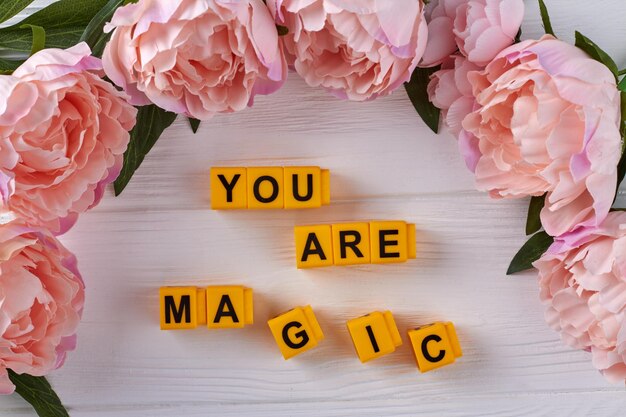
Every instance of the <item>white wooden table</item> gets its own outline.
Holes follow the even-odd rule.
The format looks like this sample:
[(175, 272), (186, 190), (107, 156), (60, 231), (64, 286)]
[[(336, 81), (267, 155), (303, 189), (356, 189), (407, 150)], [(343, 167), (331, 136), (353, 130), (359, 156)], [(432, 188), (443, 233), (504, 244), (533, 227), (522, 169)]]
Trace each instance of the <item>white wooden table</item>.
[[(76, 254), (87, 285), (87, 302), (80, 330), (78, 350), (70, 354), (66, 365), (49, 378), (74, 417), (99, 416), (157, 417), (164, 416), (328, 416), (543, 415), (550, 416), (625, 415), (626, 393), (623, 385), (610, 385), (593, 368), (588, 354), (567, 348), (545, 323), (534, 272), (508, 278), (504, 273), (512, 256), (524, 241), (526, 201), (494, 201), (475, 191), (451, 135), (433, 135), (418, 118), (403, 91), (367, 104), (340, 102), (320, 90), (307, 87), (293, 72), (283, 90), (273, 96), (258, 98), (255, 107), (235, 115), (220, 116), (204, 124), (195, 136), (182, 118), (166, 132), (121, 197), (114, 198), (111, 191), (97, 209), (85, 215), (62, 240)], [(294, 268), (293, 225), (374, 218), (404, 219), (418, 224), (418, 260), (396, 266), (362, 266), (299, 271)], [(306, 164), (332, 169), (332, 206), (312, 211), (260, 211), (218, 212), (209, 210), (208, 171), (212, 165), (269, 165)], [(158, 330), (158, 287), (168, 285), (205, 285), (218, 284), (244, 284), (255, 290), (255, 325), (242, 330), (165, 332)], [(580, 1), (548, 0), (556, 33), (571, 41), (577, 28), (613, 54), (621, 68), (626, 64), (626, 5), (623, 0)], [(454, 321), (466, 355), (455, 364), (427, 374), (418, 374), (405, 333), (408, 328), (435, 320)], [(363, 366), (357, 359), (345, 327), (346, 320), (380, 308), (393, 310), (405, 343), (396, 353)], [(283, 361), (264, 321), (293, 306), (312, 304), (327, 337), (318, 348), (289, 361)], [(0, 416), (34, 416), (27, 404), (14, 396), (0, 398)], [(542, 34), (535, 0), (528, 1), (524, 38)]]

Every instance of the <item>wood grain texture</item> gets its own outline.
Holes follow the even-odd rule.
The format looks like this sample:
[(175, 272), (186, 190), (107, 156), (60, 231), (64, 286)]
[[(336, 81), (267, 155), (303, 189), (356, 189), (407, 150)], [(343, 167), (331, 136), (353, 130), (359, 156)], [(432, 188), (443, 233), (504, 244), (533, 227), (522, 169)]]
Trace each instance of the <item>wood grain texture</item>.
[[(79, 348), (50, 379), (74, 417), (111, 416), (131, 417), (200, 416), (490, 416), (622, 416), (626, 405), (624, 386), (609, 385), (593, 368), (588, 354), (566, 348), (544, 321), (534, 272), (506, 278), (507, 263), (524, 241), (526, 201), (493, 201), (473, 189), (472, 179), (458, 155), (455, 141), (446, 133), (436, 136), (419, 120), (403, 92), (365, 104), (341, 102), (307, 86), (293, 73), (283, 89), (271, 97), (258, 97), (255, 107), (239, 114), (215, 117), (194, 136), (185, 120), (179, 120), (164, 135), (121, 197), (115, 199), (110, 192), (98, 208), (83, 216), (76, 227), (61, 240), (76, 254), (87, 285), (87, 303), (79, 334)], [(294, 269), (293, 226), (297, 224), (396, 217), (417, 223), (418, 230), (418, 260), (397, 266), (364, 266), (301, 271)], [(332, 206), (313, 211), (217, 212), (209, 210), (208, 171), (211, 165), (258, 165), (311, 164), (332, 169)], [(401, 331), (432, 320), (447, 319), (455, 323), (466, 355), (454, 365), (422, 376), (417, 372), (407, 340), (396, 353), (363, 366), (356, 358), (344, 321), (376, 309), (392, 309)], [(206, 284), (239, 283), (255, 289), (255, 325), (242, 331), (211, 331), (161, 332), (158, 327), (158, 288), (163, 285)], [(558, 36), (571, 41), (576, 28), (611, 52), (621, 69), (626, 65), (626, 5), (623, 0), (583, 1), (547, 0)], [(265, 324), (266, 319), (293, 306), (311, 303), (327, 336), (319, 348), (286, 362), (281, 358)], [(15, 396), (0, 398), (0, 415), (33, 416), (25, 403)], [(524, 39), (542, 34), (535, 1), (528, 1)]]

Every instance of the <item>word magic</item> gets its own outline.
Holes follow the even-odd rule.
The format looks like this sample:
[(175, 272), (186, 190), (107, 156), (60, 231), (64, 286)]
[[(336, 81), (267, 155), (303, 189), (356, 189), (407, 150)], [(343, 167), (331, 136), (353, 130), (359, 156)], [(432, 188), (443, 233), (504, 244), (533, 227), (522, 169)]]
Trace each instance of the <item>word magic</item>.
[[(210, 329), (242, 328), (253, 323), (253, 290), (242, 286), (210, 286), (205, 288), (189, 287), (162, 287), (159, 292), (161, 330), (193, 329), (204, 324)], [(364, 316), (349, 320), (346, 325), (354, 346), (357, 357), (363, 363), (395, 352), (403, 343), (392, 313), (388, 311), (376, 311)], [(289, 359), (314, 348), (324, 339), (324, 334), (311, 306), (299, 306), (266, 321), (284, 360)], [(427, 372), (455, 362), (463, 354), (453, 324), (449, 322), (437, 322), (408, 331), (408, 335), (418, 368), (421, 372)]]

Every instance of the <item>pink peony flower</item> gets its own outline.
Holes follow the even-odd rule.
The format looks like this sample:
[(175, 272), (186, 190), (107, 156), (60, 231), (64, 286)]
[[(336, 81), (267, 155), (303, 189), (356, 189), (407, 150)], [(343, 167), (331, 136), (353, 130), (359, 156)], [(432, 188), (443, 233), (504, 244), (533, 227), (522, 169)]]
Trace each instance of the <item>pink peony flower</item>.
[(129, 140), (129, 132), (135, 124), (136, 110), (126, 102), (126, 96), (101, 78), (101, 61), (91, 56), (89, 48), (84, 42), (67, 50), (47, 49), (34, 54), (10, 76), (0, 76), (0, 179), (0, 193), (2, 206), (18, 213), (31, 223), (45, 226), (57, 233), (65, 232), (76, 221), (78, 214), (96, 205), (103, 195), (104, 187), (118, 177)]
[(362, 101), (389, 94), (410, 79), (411, 73), (421, 59), (425, 49), (428, 35), (422, 0), (396, 0), (392, 1), (374, 0), (268, 0), (267, 4), (279, 24), (287, 27), (290, 31), (284, 38), (285, 47), (292, 56), (290, 60), (298, 73), (311, 86), (322, 86), (339, 98)]
[(472, 94), (476, 101), (473, 111), (463, 119), (463, 129), (476, 138), (480, 155), (475, 168), (476, 185), (479, 190), (488, 191), (493, 198), (517, 198), (547, 194), (545, 206), (541, 213), (542, 225), (551, 236), (559, 236), (582, 228), (598, 226), (605, 218), (612, 204), (616, 187), (617, 176), (616, 167), (621, 155), (620, 118), (620, 97), (615, 78), (608, 68), (586, 55), (582, 50), (548, 35), (538, 41), (525, 41), (505, 49), (481, 72), (470, 72), (467, 76), (473, 88)]
[(9, 379), (7, 369), (40, 377), (63, 365), (67, 351), (75, 349), (76, 343), (75, 333), (81, 317), (84, 300), (84, 285), (76, 266), (76, 259), (56, 238), (43, 229), (34, 229), (17, 220), (7, 221), (5, 217), (0, 225), (0, 394), (11, 394), (15, 388)]
[(129, 93), (133, 104), (142, 106), (152, 102), (164, 109), (202, 120), (210, 119), (217, 113), (227, 113), (241, 110), (252, 105), (255, 94), (269, 94), (279, 89), (286, 78), (287, 68), (275, 24), (262, 0), (180, 0), (140, 0), (135, 4), (129, 4), (116, 10), (110, 24), (105, 25), (105, 32), (115, 29), (103, 55), (104, 67), (110, 79)]
[(432, 0), (426, 8), (426, 15), (428, 23), (429, 41), (420, 66), (425, 67), (432, 67), (440, 64), (449, 56), (458, 50), (473, 63), (484, 66), (488, 64), (499, 52), (513, 43), (520, 29), (524, 15), (524, 5), (523, 0)]
[(480, 157), (477, 138), (472, 134), (464, 130), (462, 126), (463, 118), (473, 111), (476, 101), (467, 75), (472, 71), (477, 71), (483, 69), (472, 63), (458, 53), (444, 61), (441, 69), (432, 75), (428, 87), (429, 99), (437, 108), (441, 109), (443, 121), (448, 127), (453, 135), (458, 138), (459, 149), (469, 170), (474, 171)]
[(575, 249), (560, 251), (558, 242), (539, 260), (534, 265), (539, 271), (540, 297), (547, 307), (546, 320), (551, 327), (560, 333), (563, 341), (574, 348), (591, 351), (594, 366), (601, 371), (608, 380), (623, 383), (626, 378), (626, 213), (613, 212), (609, 214), (604, 223), (598, 228), (589, 233), (585, 243)]

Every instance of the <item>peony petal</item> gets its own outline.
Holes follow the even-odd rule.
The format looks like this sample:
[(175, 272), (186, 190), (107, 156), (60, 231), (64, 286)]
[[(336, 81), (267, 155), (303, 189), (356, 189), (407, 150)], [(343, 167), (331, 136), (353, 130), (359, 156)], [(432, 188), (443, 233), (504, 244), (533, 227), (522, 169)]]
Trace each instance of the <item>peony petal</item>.
[(420, 66), (423, 67), (431, 67), (436, 66), (442, 63), (444, 59), (453, 54), (457, 48), (456, 41), (452, 29), (453, 23), (451, 19), (445, 16), (434, 19), (428, 23), (429, 39)]

